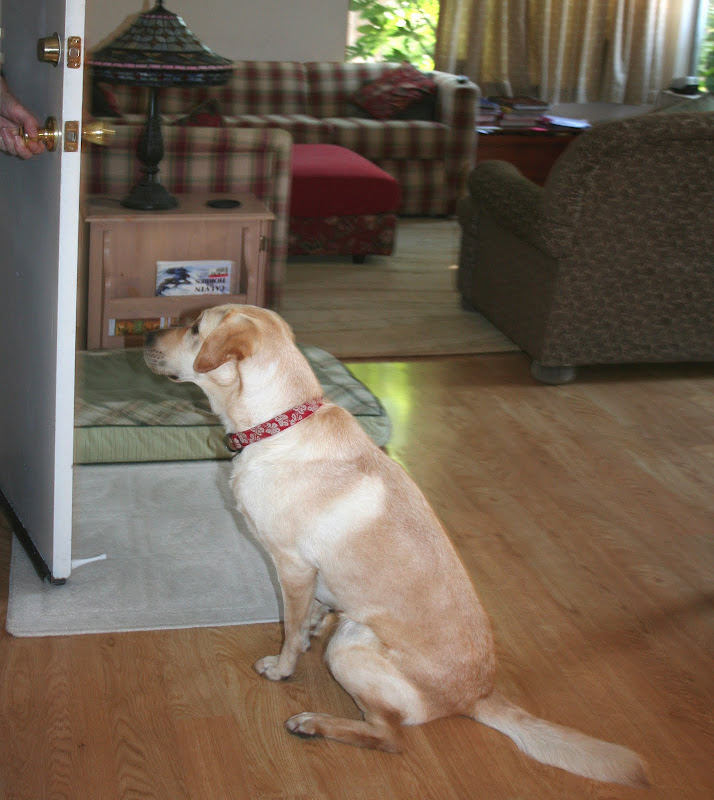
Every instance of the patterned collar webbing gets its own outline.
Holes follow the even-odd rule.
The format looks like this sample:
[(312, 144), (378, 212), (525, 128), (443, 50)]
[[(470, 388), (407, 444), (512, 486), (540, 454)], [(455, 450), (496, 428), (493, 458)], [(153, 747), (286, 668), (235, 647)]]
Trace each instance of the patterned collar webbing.
[(292, 408), (270, 420), (247, 430), (236, 433), (227, 433), (224, 438), (225, 445), (229, 451), (239, 453), (248, 445), (281, 432), (310, 416), (323, 405), (323, 400), (317, 398)]

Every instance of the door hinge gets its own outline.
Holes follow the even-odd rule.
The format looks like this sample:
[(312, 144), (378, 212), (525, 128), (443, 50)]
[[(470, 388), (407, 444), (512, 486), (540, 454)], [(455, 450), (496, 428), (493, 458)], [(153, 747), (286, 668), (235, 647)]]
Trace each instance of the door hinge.
[(67, 40), (67, 67), (73, 69), (80, 68), (82, 55), (82, 42), (81, 37), (75, 36), (70, 36)]
[(260, 248), (259, 246), (260, 251), (267, 251), (268, 249), (268, 243), (269, 241), (267, 236), (263, 235), (261, 235), (260, 240)]

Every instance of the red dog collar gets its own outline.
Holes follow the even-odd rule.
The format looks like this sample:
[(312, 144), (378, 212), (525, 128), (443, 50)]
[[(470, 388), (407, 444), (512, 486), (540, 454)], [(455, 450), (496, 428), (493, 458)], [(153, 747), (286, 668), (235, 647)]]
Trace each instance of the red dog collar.
[(225, 447), (231, 452), (238, 453), (250, 444), (272, 436), (286, 429), (295, 425), (304, 419), (310, 416), (323, 405), (323, 399), (314, 399), (292, 408), (270, 420), (247, 430), (236, 433), (227, 433), (224, 438)]

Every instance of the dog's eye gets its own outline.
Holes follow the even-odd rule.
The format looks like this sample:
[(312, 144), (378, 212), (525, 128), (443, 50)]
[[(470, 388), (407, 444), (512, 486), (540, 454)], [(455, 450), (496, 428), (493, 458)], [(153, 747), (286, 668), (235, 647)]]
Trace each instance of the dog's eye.
[(199, 323), (195, 322), (191, 328), (191, 330), (192, 334), (197, 335), (199, 331)]

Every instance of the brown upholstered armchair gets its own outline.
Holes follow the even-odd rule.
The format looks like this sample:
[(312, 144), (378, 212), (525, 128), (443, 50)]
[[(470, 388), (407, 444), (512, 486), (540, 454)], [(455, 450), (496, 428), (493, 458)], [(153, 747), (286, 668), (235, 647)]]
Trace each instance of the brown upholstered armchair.
[(528, 180), (512, 165), (499, 161), (481, 162), (470, 175), (468, 195), (461, 200), (457, 214), (462, 230), (458, 283), (464, 304), (481, 312), (533, 359), (532, 374), (540, 380), (557, 383), (573, 378), (576, 365), (635, 362), (714, 361), (714, 113), (651, 114), (601, 124), (580, 135), (560, 156), (542, 189)]

